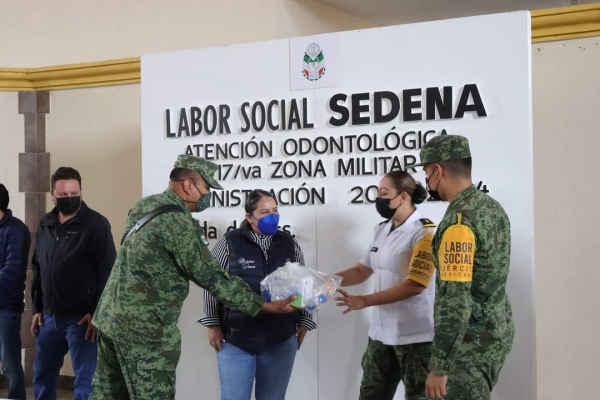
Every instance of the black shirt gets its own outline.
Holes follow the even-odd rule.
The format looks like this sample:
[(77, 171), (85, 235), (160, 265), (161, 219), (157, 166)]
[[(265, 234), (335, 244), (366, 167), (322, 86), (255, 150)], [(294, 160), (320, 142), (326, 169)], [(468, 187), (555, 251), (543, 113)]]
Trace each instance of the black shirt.
[(88, 313), (93, 314), (113, 266), (116, 256), (116, 251), (109, 222), (105, 217), (89, 208), (83, 201), (81, 208), (73, 218), (63, 224), (59, 223), (58, 212), (56, 208), (42, 218), (37, 233), (35, 250), (32, 262), (33, 276), (32, 289), (33, 313), (43, 312), (52, 316), (63, 317), (83, 316)]

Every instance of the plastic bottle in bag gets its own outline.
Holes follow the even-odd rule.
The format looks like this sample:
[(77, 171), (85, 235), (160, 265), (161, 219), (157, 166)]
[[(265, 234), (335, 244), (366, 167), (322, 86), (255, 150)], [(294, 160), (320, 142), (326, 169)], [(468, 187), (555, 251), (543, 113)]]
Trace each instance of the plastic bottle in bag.
[(297, 263), (286, 263), (286, 264), (264, 278), (260, 285), (262, 297), (267, 301), (277, 301), (294, 295), (297, 298), (290, 304), (295, 307), (304, 309), (311, 313), (315, 312), (319, 309), (320, 305), (326, 302), (328, 298), (334, 295), (337, 290), (341, 285), (342, 278), (336, 275), (328, 274), (301, 266)]

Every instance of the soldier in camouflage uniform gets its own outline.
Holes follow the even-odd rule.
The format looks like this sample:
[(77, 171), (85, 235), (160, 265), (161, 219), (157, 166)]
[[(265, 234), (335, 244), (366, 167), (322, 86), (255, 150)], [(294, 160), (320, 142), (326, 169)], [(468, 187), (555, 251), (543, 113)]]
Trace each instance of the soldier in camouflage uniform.
[[(145, 197), (135, 204), (129, 212), (121, 248), (93, 319), (93, 323), (98, 329), (98, 363), (94, 378), (92, 399), (101, 400), (169, 400), (175, 397), (175, 373), (180, 354), (181, 340), (177, 325), (183, 302), (187, 296), (190, 280), (207, 290), (221, 302), (255, 317), (260, 311), (275, 313), (290, 312), (294, 310), (289, 304), (292, 299), (267, 304), (239, 278), (228, 275), (208, 251), (208, 242), (198, 222), (192, 218), (191, 212), (201, 212), (209, 206), (210, 188), (223, 189), (213, 177), (217, 168), (216, 164), (197, 157), (180, 155), (171, 174), (169, 188), (162, 193)], [(131, 234), (126, 234), (150, 213), (165, 205), (171, 205), (171, 210), (157, 215)]]
[(510, 261), (510, 222), (502, 206), (492, 198), (476, 189), (471, 181), (471, 155), (468, 141), (464, 136), (445, 135), (434, 138), (425, 144), (420, 153), (421, 162), (427, 178), (428, 191), (434, 199), (451, 202), (439, 226), (432, 245), (437, 274), (436, 283), (435, 324), (430, 373), (426, 386), (428, 396), (435, 399), (478, 400), (490, 399), (490, 393), (496, 384), (506, 356), (511, 350), (515, 332), (510, 302), (506, 293), (506, 285)]

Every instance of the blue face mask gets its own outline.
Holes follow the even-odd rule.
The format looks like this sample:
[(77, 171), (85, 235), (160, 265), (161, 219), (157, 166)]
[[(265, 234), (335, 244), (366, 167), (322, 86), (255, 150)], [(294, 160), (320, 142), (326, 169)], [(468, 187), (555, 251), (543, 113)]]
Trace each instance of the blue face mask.
[[(273, 213), (256, 220), (258, 221), (258, 228), (261, 233), (265, 235), (273, 235), (277, 232), (279, 220), (279, 215), (274, 213)], [(252, 217), (256, 219), (253, 215)]]

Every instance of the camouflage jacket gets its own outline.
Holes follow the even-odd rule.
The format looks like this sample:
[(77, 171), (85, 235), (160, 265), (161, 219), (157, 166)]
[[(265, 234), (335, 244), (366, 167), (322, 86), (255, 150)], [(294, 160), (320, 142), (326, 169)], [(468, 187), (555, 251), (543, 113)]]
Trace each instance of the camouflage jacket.
[(435, 311), (434, 317), (435, 327), (430, 370), (442, 375), (448, 375), (456, 361), (472, 363), (502, 361), (511, 348), (514, 336), (514, 328), (511, 307), (506, 292), (506, 286), (510, 260), (510, 222), (502, 206), (489, 196), (470, 186), (461, 192), (450, 204), (440, 224), (433, 241), (433, 253), (437, 271)]
[(180, 206), (184, 213), (169, 212), (158, 215), (125, 241), (118, 253), (116, 261), (95, 313), (93, 323), (104, 333), (113, 338), (122, 338), (130, 340), (139, 340), (143, 343), (152, 342), (179, 345), (180, 335), (177, 325), (183, 303), (188, 294), (190, 280), (207, 290), (220, 301), (247, 314), (254, 316), (258, 314), (264, 302), (261, 297), (253, 292), (241, 279), (229, 275), (218, 263), (200, 238), (203, 234), (202, 229), (185, 204), (174, 192), (168, 189), (164, 193), (145, 197), (133, 206), (129, 212), (124, 235), (146, 214), (162, 205), (173, 204)]

